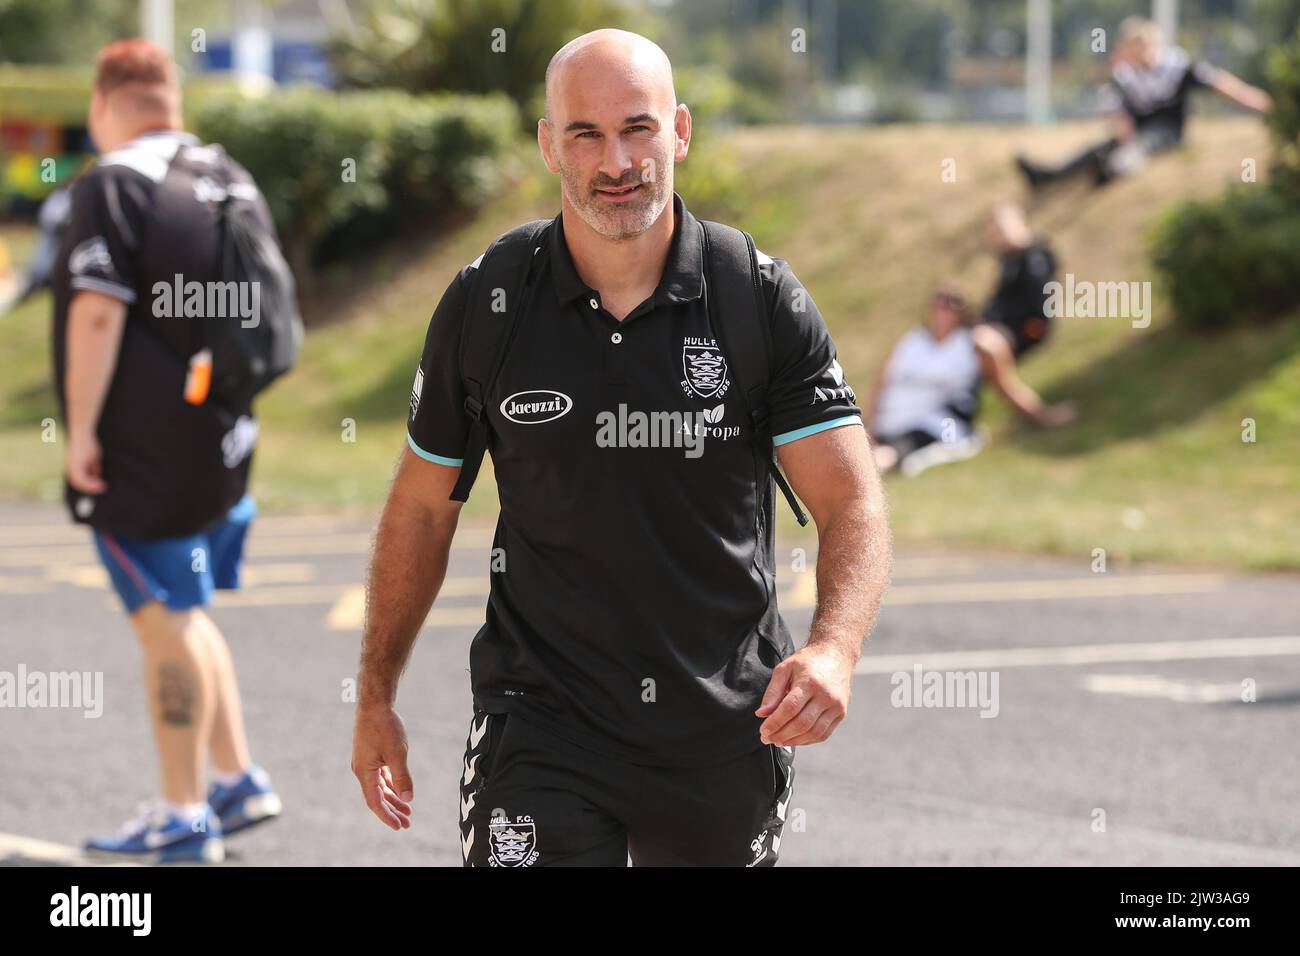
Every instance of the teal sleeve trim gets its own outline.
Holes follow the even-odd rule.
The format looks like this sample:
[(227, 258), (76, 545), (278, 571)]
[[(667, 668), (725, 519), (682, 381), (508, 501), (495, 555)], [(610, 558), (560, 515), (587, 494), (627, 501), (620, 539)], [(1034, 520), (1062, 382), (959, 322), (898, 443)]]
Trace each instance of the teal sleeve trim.
[(832, 428), (854, 424), (860, 425), (864, 423), (859, 415), (851, 415), (812, 425), (774, 436), (773, 441), (774, 446), (779, 446)]
[(452, 458), (441, 456), (427, 452), (420, 448), (414, 441), (408, 433), (407, 438), (408, 445), (417, 456), (424, 460), (446, 466), (455, 467), (463, 466), (464, 458)]

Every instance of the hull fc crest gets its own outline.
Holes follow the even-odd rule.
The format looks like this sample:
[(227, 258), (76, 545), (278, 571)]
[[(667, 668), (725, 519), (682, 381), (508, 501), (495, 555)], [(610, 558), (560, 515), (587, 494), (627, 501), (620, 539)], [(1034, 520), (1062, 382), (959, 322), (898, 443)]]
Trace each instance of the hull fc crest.
[(502, 815), (492, 817), (489, 829), (490, 849), (489, 862), (491, 866), (506, 867), (530, 867), (538, 860), (536, 825), (528, 815), (520, 816), (513, 821)]
[(708, 399), (722, 397), (730, 386), (726, 361), (714, 338), (686, 337), (683, 339), (682, 360), (684, 378), (680, 384), (685, 395)]

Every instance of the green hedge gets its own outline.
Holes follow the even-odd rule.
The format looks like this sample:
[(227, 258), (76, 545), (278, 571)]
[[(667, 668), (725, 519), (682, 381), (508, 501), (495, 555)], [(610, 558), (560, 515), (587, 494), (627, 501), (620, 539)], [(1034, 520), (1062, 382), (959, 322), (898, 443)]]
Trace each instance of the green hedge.
[[(502, 162), (515, 142), (519, 121), (516, 109), (506, 97), (440, 94), (412, 95), (396, 91), (332, 92), (302, 86), (257, 99), (230, 92), (206, 97), (194, 110), (194, 130), (204, 141), (219, 143), (252, 174), (267, 200), (291, 262), (301, 278), (326, 239), (347, 229), (362, 237), (375, 234), (377, 226), (391, 227), (442, 212), (477, 207), (501, 184)], [(355, 181), (345, 181), (345, 162), (355, 163)]]
[(1215, 200), (1182, 202), (1158, 221), (1152, 237), (1152, 259), (1165, 280), (1178, 321), (1197, 328), (1221, 328), (1275, 317), (1300, 305), (1300, 202), (1289, 194), (1266, 184), (1236, 186)]

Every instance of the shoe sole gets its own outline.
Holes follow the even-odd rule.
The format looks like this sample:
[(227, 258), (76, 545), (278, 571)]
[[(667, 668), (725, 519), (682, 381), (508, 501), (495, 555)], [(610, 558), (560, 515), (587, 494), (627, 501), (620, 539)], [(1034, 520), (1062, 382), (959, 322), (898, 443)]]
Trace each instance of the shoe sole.
[(193, 847), (163, 847), (142, 852), (124, 852), (95, 847), (84, 847), (81, 852), (86, 856), (93, 859), (138, 863), (145, 865), (161, 865), (187, 863), (210, 864), (219, 864), (225, 861), (225, 852), (223, 839), (211, 838), (203, 841), (196, 851)]

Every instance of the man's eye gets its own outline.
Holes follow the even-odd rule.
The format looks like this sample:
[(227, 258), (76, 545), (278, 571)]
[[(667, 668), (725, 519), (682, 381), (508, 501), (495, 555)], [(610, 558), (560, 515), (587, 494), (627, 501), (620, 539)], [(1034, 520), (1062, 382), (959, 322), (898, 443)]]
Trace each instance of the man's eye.
[(599, 135), (598, 131), (589, 130), (579, 133), (576, 138), (582, 138), (595, 137)]
[(645, 125), (638, 125), (627, 128), (629, 132), (633, 131), (637, 131), (644, 130), (648, 131), (649, 127)]

